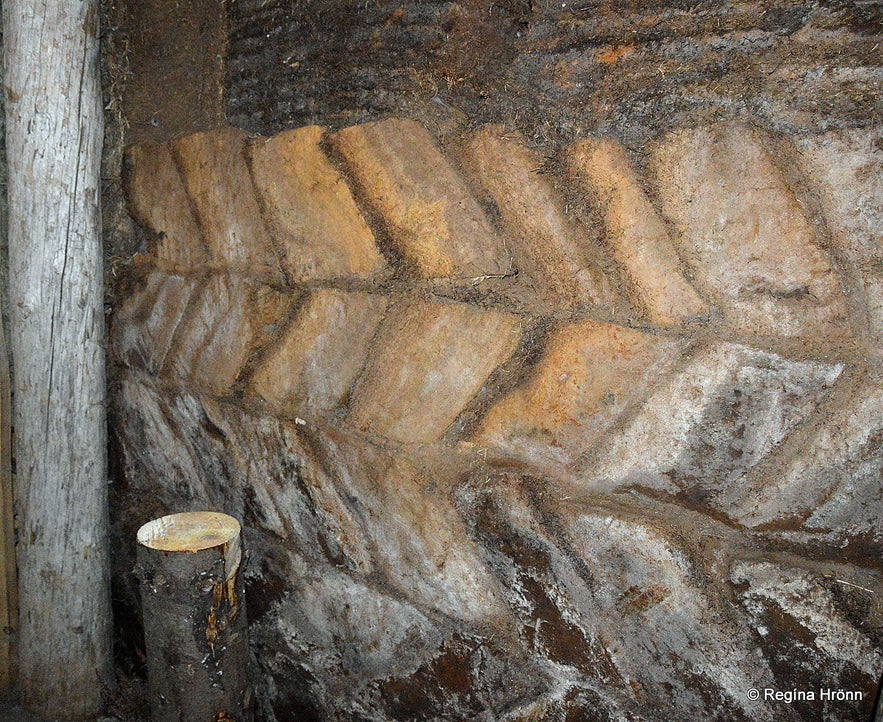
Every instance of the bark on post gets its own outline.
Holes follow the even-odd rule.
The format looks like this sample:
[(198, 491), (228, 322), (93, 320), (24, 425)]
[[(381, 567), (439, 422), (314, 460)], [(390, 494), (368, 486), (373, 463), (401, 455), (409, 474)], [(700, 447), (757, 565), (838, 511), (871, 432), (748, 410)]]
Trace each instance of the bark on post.
[(244, 597), (244, 583), (240, 568), (242, 553), (240, 524), (232, 517), (214, 512), (189, 512), (162, 517), (142, 526), (138, 533), (138, 560), (136, 573), (140, 580), (148, 664), (152, 722), (249, 722), (252, 718), (252, 691), (248, 675), (248, 644)]
[(3, 0), (8, 186), (8, 231), (12, 351), (14, 363), (14, 412), (20, 608), (20, 689), (25, 706), (53, 720), (87, 718), (98, 713), (111, 670), (111, 641), (107, 517), (103, 282), (99, 192), (103, 126), (98, 67), (97, 0)]

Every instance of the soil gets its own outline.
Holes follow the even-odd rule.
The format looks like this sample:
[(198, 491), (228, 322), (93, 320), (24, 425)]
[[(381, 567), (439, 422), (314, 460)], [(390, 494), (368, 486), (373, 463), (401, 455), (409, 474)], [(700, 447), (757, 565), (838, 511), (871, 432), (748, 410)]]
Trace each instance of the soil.
[(748, 117), (773, 129), (798, 132), (869, 123), (879, 118), (879, 47), (883, 6), (872, 2), (686, 2), (679, 0), (664, 2), (546, 2), (467, 0), (463, 2), (315, 0), (238, 0), (219, 13), (217, 3), (201, 0), (184, 4), (168, 0), (126, 3), (119, 0), (110, 8), (112, 60), (129, 142), (163, 139), (226, 123), (264, 134), (313, 123), (339, 127), (399, 113), (432, 121), (451, 116), (460, 123), (504, 122), (540, 139), (569, 139), (586, 134), (611, 133), (634, 148), (667, 129), (723, 117)]
[(879, 4), (766, 2), (543, 2), (471, 0), (461, 3), (379, 1), (365, 4), (316, 0), (295, 7), (292, 2), (245, 1), (231, 5), (226, 107), (230, 123), (264, 134), (307, 123), (349, 124), (396, 112), (436, 119), (446, 109), (464, 123), (503, 122), (541, 140), (571, 140), (583, 134), (611, 133), (635, 149), (665, 129), (722, 117), (749, 116), (778, 129), (800, 130), (864, 122), (874, 117), (876, 102), (866, 69), (878, 65), (877, 45), (883, 11)]

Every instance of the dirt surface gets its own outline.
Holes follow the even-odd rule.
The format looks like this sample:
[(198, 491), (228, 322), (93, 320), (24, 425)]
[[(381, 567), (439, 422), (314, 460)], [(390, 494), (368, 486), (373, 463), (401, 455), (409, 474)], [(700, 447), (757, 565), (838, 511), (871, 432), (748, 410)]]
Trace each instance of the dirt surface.
[(879, 39), (883, 11), (877, 3), (711, 2), (469, 2), (362, 3), (316, 0), (301, 4), (248, 0), (231, 4), (226, 103), (229, 122), (263, 134), (306, 123), (350, 124), (389, 114), (405, 114), (431, 120), (448, 115), (463, 123), (505, 122), (536, 138), (569, 140), (585, 134), (611, 133), (635, 149), (664, 129), (728, 117), (747, 116), (774, 129), (796, 131), (866, 123), (879, 115)]
[(883, 6), (874, 2), (626, 2), (541, 2), (468, 0), (464, 3), (325, 0), (241, 0), (229, 3), (224, 16), (213, 2), (178, 3), (167, 0), (127, 3), (117, 1), (109, 8), (111, 65), (130, 141), (162, 140), (226, 122), (263, 135), (314, 123), (338, 127), (394, 114), (462, 124), (506, 122), (537, 138), (570, 140), (584, 134), (611, 133), (635, 148), (668, 128), (728, 117), (747, 117), (770, 128), (795, 132), (868, 124), (880, 118), (880, 47)]
[(129, 2), (110, 0), (106, 9), (107, 23), (106, 48), (110, 74), (112, 107), (119, 109), (120, 115), (112, 120), (122, 122), (129, 141), (182, 135), (223, 124), (223, 66), (227, 37), (225, 19), (218, 11), (218, 2), (199, 0), (183, 3), (172, 0), (148, 0), (144, 2)]

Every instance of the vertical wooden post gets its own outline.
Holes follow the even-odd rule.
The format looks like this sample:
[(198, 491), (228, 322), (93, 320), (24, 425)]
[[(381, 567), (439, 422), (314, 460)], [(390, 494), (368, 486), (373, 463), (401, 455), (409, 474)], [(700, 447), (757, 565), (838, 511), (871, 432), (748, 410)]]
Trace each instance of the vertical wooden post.
[(241, 572), (242, 547), (240, 525), (233, 517), (214, 512), (187, 512), (168, 516), (146, 523), (138, 532), (138, 558), (136, 574), (140, 580), (147, 654), (152, 722), (250, 722), (252, 718), (252, 689), (249, 681), (247, 627), (244, 603), (244, 581)]
[(108, 549), (103, 282), (99, 193), (103, 119), (98, 66), (98, 0), (2, 0), (8, 179), (8, 231), (12, 351), (14, 363), (14, 410), (20, 618), (19, 644), (20, 688), (23, 704), (34, 712), (51, 719), (83, 719), (98, 714), (111, 671), (111, 631)]

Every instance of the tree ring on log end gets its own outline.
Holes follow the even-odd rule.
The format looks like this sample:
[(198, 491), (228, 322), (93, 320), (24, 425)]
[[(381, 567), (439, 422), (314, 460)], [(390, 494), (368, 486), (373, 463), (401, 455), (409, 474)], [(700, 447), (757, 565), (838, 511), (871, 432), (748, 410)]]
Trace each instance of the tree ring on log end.
[(225, 544), (238, 543), (241, 529), (238, 520), (224, 513), (200, 511), (171, 514), (151, 521), (143, 525), (137, 532), (138, 543), (155, 550), (180, 552), (187, 551), (197, 552)]

